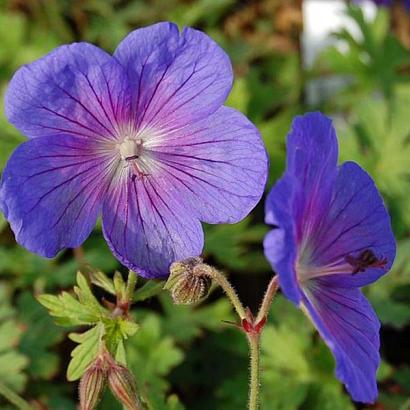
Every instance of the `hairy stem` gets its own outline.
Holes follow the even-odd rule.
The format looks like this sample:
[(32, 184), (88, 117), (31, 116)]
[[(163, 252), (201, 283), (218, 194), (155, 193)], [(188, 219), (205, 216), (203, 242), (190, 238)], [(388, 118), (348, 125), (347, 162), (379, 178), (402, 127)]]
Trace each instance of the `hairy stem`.
[(32, 408), (29, 404), (28, 402), (27, 402), (16, 393), (4, 384), (0, 382), (0, 395), (1, 395), (18, 409), (21, 410), (32, 410)]
[(242, 304), (236, 292), (230, 283), (225, 276), (213, 267), (209, 267), (206, 274), (218, 283), (219, 285), (224, 291), (230, 300), (237, 313), (241, 320), (246, 317), (245, 309)]
[(250, 350), (250, 376), (249, 387), (248, 410), (257, 410), (259, 406), (260, 370), (260, 348), (259, 344), (260, 336), (261, 335), (254, 333), (247, 334)]
[(268, 286), (266, 291), (261, 305), (255, 322), (259, 322), (268, 316), (271, 305), (274, 297), (279, 287), (279, 285), (278, 276), (274, 276), (271, 280)]
[(244, 308), (239, 298), (234, 289), (224, 275), (212, 267), (208, 266), (206, 274), (219, 284), (230, 300), (240, 318), (242, 327), (246, 334), (248, 340), (250, 351), (250, 372), (249, 391), (248, 410), (258, 410), (259, 406), (260, 374), (260, 337), (274, 297), (279, 287), (278, 277), (274, 276), (270, 282), (265, 293), (263, 300), (256, 318), (253, 317), (252, 313)]

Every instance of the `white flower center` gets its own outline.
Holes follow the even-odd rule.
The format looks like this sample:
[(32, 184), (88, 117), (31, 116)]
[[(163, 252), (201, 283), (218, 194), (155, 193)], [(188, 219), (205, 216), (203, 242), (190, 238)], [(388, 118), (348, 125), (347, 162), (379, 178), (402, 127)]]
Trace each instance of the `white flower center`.
[(143, 140), (140, 138), (133, 139), (128, 136), (126, 136), (121, 144), (117, 144), (122, 160), (129, 161), (138, 159), (141, 155), (143, 150)]
[(119, 141), (115, 146), (117, 154), (120, 159), (120, 163), (118, 168), (121, 176), (129, 176), (133, 181), (138, 180), (138, 181), (150, 176), (158, 175), (159, 169), (158, 162), (155, 158), (155, 148), (161, 140), (161, 134), (157, 131), (151, 128), (146, 128), (136, 131), (130, 126), (124, 127), (118, 132), (119, 137)]

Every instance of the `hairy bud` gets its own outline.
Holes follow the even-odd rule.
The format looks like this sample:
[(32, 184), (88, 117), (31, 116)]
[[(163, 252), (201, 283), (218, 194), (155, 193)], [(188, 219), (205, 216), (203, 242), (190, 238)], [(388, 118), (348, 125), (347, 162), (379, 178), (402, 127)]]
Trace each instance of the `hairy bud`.
[(106, 384), (107, 376), (107, 371), (104, 367), (103, 362), (101, 358), (97, 358), (97, 359), (87, 370), (83, 375), (80, 381), (79, 387), (79, 391), (80, 405), (81, 410), (94, 410), (100, 400), (104, 390)]
[(124, 366), (117, 363), (112, 363), (108, 370), (108, 381), (110, 389), (113, 394), (127, 409), (134, 410), (141, 410), (142, 408), (141, 404), (138, 397), (135, 380), (131, 372)]
[(170, 268), (170, 275), (166, 283), (164, 288), (169, 290), (175, 304), (191, 304), (197, 302), (208, 295), (212, 280), (206, 273), (209, 268), (209, 266), (203, 263), (203, 260), (199, 257), (194, 257), (173, 263)]

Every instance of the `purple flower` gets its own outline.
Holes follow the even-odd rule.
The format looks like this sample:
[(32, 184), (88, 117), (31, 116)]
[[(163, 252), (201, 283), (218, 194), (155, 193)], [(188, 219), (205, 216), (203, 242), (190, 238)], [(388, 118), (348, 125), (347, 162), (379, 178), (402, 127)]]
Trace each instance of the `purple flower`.
[[(371, 0), (372, 2), (378, 6), (387, 7), (389, 7), (393, 5), (393, 0)], [(354, 0), (354, 3), (361, 4), (359, 3), (363, 3), (364, 0)]]
[[(390, 7), (394, 4), (394, 0), (371, 0), (378, 6), (386, 7)], [(401, 0), (401, 2), (405, 8), (409, 11), (410, 11), (410, 0)], [(363, 2), (363, 0), (354, 0), (356, 1), (354, 2), (359, 4)]]
[(123, 264), (147, 277), (163, 277), (167, 275), (169, 265), (176, 260), (199, 255), (203, 247), (203, 233), (200, 221), (208, 223), (234, 223), (245, 217), (261, 198), (267, 175), (267, 156), (258, 131), (248, 119), (233, 109), (222, 106), (232, 86), (232, 69), (229, 58), (220, 47), (202, 32), (186, 27), (181, 34), (176, 26), (170, 23), (161, 23), (132, 32), (120, 43), (113, 56), (90, 44), (76, 43), (60, 47), (44, 57), (18, 70), (11, 82), (6, 95), (6, 115), (13, 124), (31, 139), (16, 148), (4, 171), (0, 194), (0, 204), (20, 244), (42, 256), (53, 257), (61, 249), (79, 246), (90, 234), (98, 217), (102, 215), (103, 233), (113, 253)]
[(389, 7), (393, 4), (393, 0), (371, 0), (378, 6), (382, 6)]
[(361, 292), (360, 287), (372, 283), (389, 270), (395, 257), (395, 242), (391, 228), (389, 216), (371, 177), (354, 162), (347, 162), (337, 167), (338, 147), (335, 131), (330, 120), (319, 113), (310, 113), (295, 119), (287, 143), (287, 170), (269, 194), (266, 204), (266, 222), (276, 227), (266, 236), (264, 244), (266, 257), (278, 273), (280, 285), (286, 297), (305, 311), (335, 356), (337, 377), (343, 382), (354, 400), (362, 402), (374, 402), (377, 396), (376, 373), (379, 363), (379, 322), (369, 303)]

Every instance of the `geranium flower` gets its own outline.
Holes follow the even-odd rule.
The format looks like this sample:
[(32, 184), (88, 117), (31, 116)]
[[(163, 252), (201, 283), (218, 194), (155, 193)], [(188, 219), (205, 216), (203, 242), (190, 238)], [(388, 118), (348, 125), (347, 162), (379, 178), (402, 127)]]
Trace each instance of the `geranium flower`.
[(354, 162), (347, 162), (337, 167), (338, 147), (335, 131), (330, 120), (319, 113), (310, 113), (295, 119), (287, 141), (287, 170), (269, 194), (266, 204), (266, 222), (276, 227), (266, 236), (264, 244), (266, 257), (278, 274), (280, 285), (286, 297), (299, 306), (306, 312), (335, 357), (337, 366), (336, 375), (345, 385), (354, 400), (362, 402), (374, 402), (377, 396), (376, 371), (379, 364), (379, 322), (373, 310), (359, 288), (371, 283), (389, 271), (395, 256), (395, 243), (387, 211), (371, 177)]
[(63, 248), (78, 247), (89, 235), (101, 213), (104, 235), (115, 256), (125, 265), (146, 277), (165, 277), (172, 262), (200, 254), (203, 247), (203, 233), (200, 221), (211, 223), (234, 223), (245, 217), (261, 198), (267, 174), (267, 156), (258, 131), (248, 119), (233, 109), (222, 106), (232, 86), (232, 70), (229, 58), (221, 48), (202, 32), (187, 27), (180, 34), (177, 26), (170, 23), (161, 23), (131, 32), (119, 45), (113, 56), (90, 44), (76, 43), (59, 47), (44, 57), (18, 70), (11, 81), (6, 96), (6, 114), (10, 122), (31, 139), (16, 149), (5, 168), (0, 193), (1, 208), (9, 222), (18, 242), (29, 250), (47, 257), (53, 257)]

